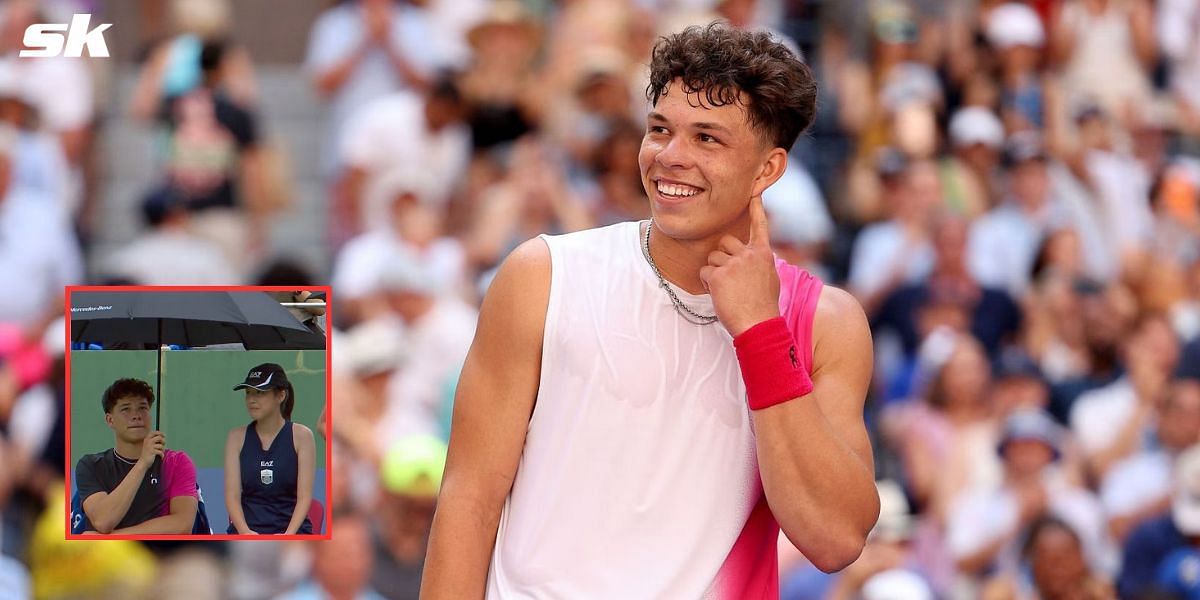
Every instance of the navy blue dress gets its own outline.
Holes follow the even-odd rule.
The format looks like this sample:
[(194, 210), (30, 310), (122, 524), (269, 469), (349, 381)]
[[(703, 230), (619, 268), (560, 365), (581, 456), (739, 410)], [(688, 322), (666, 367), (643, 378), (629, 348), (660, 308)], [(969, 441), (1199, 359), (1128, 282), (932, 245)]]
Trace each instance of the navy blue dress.
[[(298, 473), (298, 459), (293, 440), (293, 423), (289, 420), (276, 436), (267, 450), (263, 450), (254, 421), (247, 426), (239, 458), (242, 485), (241, 504), (246, 522), (250, 529), (261, 534), (281, 534), (285, 532), (291, 520), (297, 501)], [(312, 534), (312, 525), (307, 517), (297, 532), (301, 534)], [(231, 522), (227, 533), (236, 534), (236, 529)]]

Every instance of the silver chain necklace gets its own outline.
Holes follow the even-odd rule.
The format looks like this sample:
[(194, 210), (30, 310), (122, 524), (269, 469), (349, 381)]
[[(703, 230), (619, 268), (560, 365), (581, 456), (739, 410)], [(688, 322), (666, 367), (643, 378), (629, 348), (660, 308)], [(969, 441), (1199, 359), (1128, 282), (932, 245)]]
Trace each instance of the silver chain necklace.
[(661, 273), (650, 253), (649, 246), (650, 233), (653, 226), (653, 220), (650, 218), (642, 242), (642, 249), (645, 257), (659, 281), (659, 287), (666, 291), (672, 302), (676, 311), (688, 322), (699, 325), (710, 325), (718, 320), (717, 315), (702, 315), (695, 312), (681, 301)]

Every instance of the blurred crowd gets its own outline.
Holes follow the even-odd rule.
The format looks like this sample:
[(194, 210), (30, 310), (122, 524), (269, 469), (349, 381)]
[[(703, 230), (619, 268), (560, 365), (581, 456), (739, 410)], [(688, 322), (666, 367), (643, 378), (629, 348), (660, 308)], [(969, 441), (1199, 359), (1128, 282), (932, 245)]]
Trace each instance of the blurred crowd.
[[(0, 322), (0, 597), (413, 598), (416, 593), (447, 440), (455, 381), (473, 335), (479, 302), (498, 263), (524, 239), (649, 217), (636, 158), (645, 127), (647, 60), (657, 36), (716, 20), (774, 31), (811, 65), (821, 84), (816, 124), (795, 146), (785, 176), (763, 196), (777, 254), (854, 293), (873, 324), (877, 365), (866, 415), (874, 444), (883, 515), (860, 560), (838, 575), (821, 574), (783, 540), (780, 569), (783, 598), (1200, 598), (1200, 0), (355, 0), (322, 3), (299, 65), (323, 111), (317, 164), (293, 166), (320, 175), (327, 273), (276, 259), (262, 231), (273, 216), (294, 212), (285, 148), (271, 142), (262, 117), (270, 114), (248, 43), (231, 35), (234, 6), (230, 0), (171, 0), (169, 32), (144, 48), (128, 105), (111, 105), (97, 60), (15, 58), (25, 26), (101, 9), (95, 0), (9, 0), (0, 9), (0, 271), (11, 281)], [(154, 544), (62, 541), (62, 285), (79, 283), (332, 285), (334, 540), (320, 543)], [(99, 254), (93, 241), (105, 207), (95, 189), (103, 117), (118, 111), (155, 128), (153, 186), (133, 192), (144, 221), (135, 240)]]

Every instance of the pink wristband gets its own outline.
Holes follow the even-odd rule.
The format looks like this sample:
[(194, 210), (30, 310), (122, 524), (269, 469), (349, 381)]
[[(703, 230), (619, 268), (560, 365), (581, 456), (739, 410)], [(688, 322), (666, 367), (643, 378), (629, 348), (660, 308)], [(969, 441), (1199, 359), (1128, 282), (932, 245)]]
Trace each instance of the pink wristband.
[(753, 410), (763, 409), (810, 393), (814, 387), (806, 365), (802, 364), (799, 351), (783, 317), (777, 317), (759, 323), (739, 335), (733, 340), (742, 375), (746, 388), (749, 407)]

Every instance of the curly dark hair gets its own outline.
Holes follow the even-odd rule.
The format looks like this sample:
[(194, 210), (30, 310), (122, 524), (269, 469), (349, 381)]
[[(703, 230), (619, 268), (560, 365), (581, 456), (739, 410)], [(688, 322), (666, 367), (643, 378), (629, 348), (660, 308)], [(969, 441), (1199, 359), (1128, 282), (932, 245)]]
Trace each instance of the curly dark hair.
[(117, 402), (122, 398), (133, 396), (145, 398), (151, 406), (154, 402), (154, 392), (150, 385), (142, 380), (131, 378), (125, 378), (117, 380), (106, 389), (102, 397), (102, 404), (105, 414), (110, 413)]
[(680, 79), (685, 93), (703, 93), (705, 101), (713, 107), (742, 102), (742, 93), (751, 125), (775, 146), (790, 150), (798, 136), (812, 124), (815, 115), (817, 83), (809, 67), (789, 49), (767, 32), (739, 30), (721, 22), (715, 22), (703, 27), (693, 25), (678, 33), (660, 38), (653, 51), (650, 66), (650, 81), (646, 91), (646, 98), (655, 106), (675, 79)]

